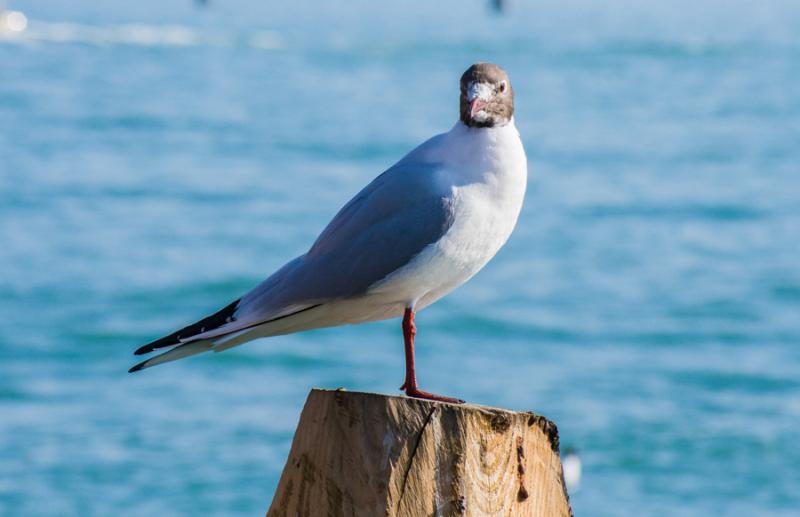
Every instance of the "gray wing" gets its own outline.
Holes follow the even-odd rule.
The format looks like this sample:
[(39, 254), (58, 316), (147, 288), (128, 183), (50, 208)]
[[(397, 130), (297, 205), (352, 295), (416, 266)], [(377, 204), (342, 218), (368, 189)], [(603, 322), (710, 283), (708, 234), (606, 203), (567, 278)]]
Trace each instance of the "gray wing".
[(144, 354), (159, 348), (225, 335), (300, 312), (332, 300), (354, 297), (367, 292), (370, 287), (407, 264), (427, 246), (439, 240), (452, 224), (452, 186), (440, 180), (440, 166), (420, 158), (428, 147), (436, 145), (444, 135), (438, 135), (419, 147), (374, 180), (341, 209), (324, 230), (307, 253), (291, 261), (241, 298), (208, 317), (139, 348), (135, 353)]
[(435, 166), (405, 165), (401, 163), (379, 176), (344, 206), (324, 230), (307, 253), (291, 262), (242, 298), (242, 310), (249, 304), (257, 313), (264, 309), (268, 312), (281, 307), (322, 302), (332, 299), (353, 297), (365, 293), (371, 286), (405, 265), (428, 245), (439, 240), (452, 224), (452, 206), (451, 191), (437, 187)]
[(354, 297), (366, 293), (371, 286), (407, 264), (427, 246), (439, 240), (452, 224), (452, 191), (448, 185), (441, 185), (437, 182), (439, 167), (435, 164), (421, 164), (405, 159), (375, 179), (340, 210), (305, 255), (295, 258), (240, 299), (222, 325), (215, 328), (205, 328), (203, 334), (197, 334), (189, 339), (208, 338), (233, 332), (294, 313), (331, 300)]

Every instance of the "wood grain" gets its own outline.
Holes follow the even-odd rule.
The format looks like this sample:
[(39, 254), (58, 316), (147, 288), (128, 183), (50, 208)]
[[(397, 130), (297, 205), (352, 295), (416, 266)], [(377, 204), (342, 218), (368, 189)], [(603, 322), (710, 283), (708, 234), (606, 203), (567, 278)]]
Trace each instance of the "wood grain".
[(368, 517), (469, 516), (554, 517), (571, 515), (560, 462), (556, 426), (545, 418), (534, 414), (470, 405), (456, 405), (383, 395), (314, 389), (310, 394), (302, 413), (289, 456), (267, 516), (272, 517), (360, 516)]

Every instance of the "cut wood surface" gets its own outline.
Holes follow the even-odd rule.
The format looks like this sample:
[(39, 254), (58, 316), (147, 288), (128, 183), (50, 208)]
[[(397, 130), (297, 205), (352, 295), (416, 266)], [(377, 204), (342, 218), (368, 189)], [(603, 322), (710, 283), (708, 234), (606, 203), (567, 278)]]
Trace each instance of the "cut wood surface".
[(471, 405), (457, 405), (400, 397), (364, 393), (313, 389), (305, 404), (289, 455), (267, 516), (271, 517), (362, 516), (366, 517), (491, 516), (531, 517), (536, 516), (558, 517), (572, 515), (563, 479), (556, 425), (536, 414)]

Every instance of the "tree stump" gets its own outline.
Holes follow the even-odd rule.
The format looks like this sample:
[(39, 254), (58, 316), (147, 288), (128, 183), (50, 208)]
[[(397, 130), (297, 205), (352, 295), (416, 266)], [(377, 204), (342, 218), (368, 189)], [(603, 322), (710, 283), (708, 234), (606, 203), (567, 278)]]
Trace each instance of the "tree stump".
[(314, 389), (310, 393), (300, 418), (289, 455), (267, 517), (314, 517), (318, 516), (397, 517), (458, 516), (548, 517), (571, 516), (571, 510), (563, 478), (556, 425), (539, 415), (471, 405), (459, 405), (366, 393)]

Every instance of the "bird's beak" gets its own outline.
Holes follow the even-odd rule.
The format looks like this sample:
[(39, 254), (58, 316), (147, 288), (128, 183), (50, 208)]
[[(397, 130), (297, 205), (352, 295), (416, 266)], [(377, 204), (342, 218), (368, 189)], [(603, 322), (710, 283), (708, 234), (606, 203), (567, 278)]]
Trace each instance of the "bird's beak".
[(470, 102), (470, 116), (473, 117), (479, 112), (485, 108), (488, 103), (481, 98), (476, 96)]

